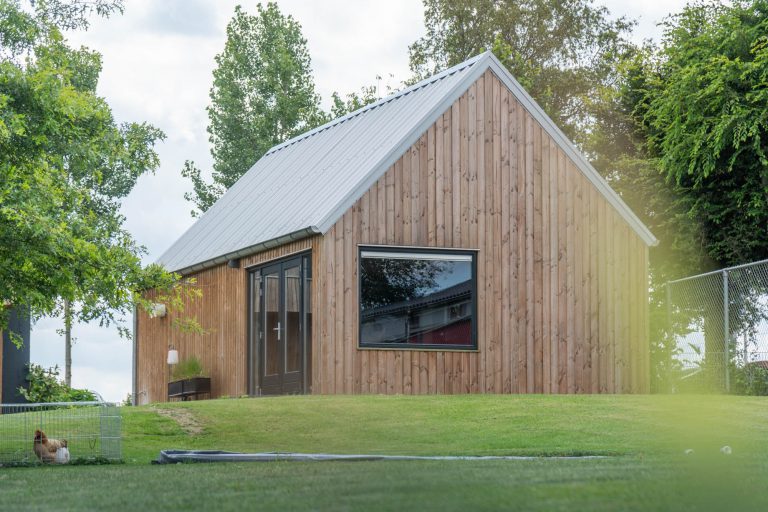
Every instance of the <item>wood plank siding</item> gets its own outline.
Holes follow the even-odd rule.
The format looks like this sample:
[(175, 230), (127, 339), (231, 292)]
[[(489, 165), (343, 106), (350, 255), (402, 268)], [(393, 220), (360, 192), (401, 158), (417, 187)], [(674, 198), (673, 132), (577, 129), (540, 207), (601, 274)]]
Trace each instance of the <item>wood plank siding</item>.
[[(344, 215), (326, 233), (244, 258), (239, 269), (220, 266), (194, 274), (205, 296), (186, 310), (211, 331), (203, 336), (183, 335), (171, 330), (172, 317), (150, 319), (142, 312), (138, 317), (136, 390), (138, 403), (165, 400), (168, 369), (165, 360), (170, 341), (179, 349), (181, 357), (196, 354), (212, 375), (212, 396), (238, 396), (247, 392), (247, 267), (309, 249), (313, 252), (311, 380), (313, 393), (331, 394), (386, 393), (628, 393), (649, 391), (649, 369), (647, 291), (648, 250), (644, 242), (490, 69), (447, 109)], [(358, 349), (358, 246), (362, 244), (472, 249), (477, 251), (477, 350)]]
[(168, 379), (167, 352), (171, 342), (178, 349), (180, 357), (198, 356), (211, 378), (211, 396), (240, 396), (247, 393), (247, 349), (248, 267), (310, 250), (317, 237), (300, 240), (241, 259), (239, 268), (229, 268), (226, 264), (205, 270), (190, 276), (195, 278), (203, 294), (202, 298), (186, 303), (184, 314), (196, 318), (207, 331), (204, 335), (183, 334), (172, 328), (174, 314), (161, 318), (149, 318), (145, 312), (138, 312), (136, 357), (137, 371), (136, 380), (137, 404), (166, 400)]
[[(609, 393), (648, 392), (649, 369), (647, 336), (647, 249), (645, 244), (499, 80), (488, 70), (343, 216), (314, 246), (316, 266), (315, 281), (313, 392), (322, 393)], [(474, 352), (388, 349), (358, 349), (358, 244), (477, 249), (478, 350)]]

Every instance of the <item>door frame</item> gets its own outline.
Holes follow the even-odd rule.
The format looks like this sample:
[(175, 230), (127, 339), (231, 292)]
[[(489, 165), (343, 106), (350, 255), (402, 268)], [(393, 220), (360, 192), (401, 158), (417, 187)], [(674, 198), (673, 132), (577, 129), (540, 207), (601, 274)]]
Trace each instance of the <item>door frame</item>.
[[(284, 310), (284, 269), (286, 265), (294, 260), (298, 262), (300, 270), (300, 310), (298, 327), (300, 335), (301, 362), (302, 366), (300, 373), (298, 393), (302, 394), (311, 393), (311, 352), (312, 348), (311, 309), (312, 300), (307, 298), (307, 282), (310, 287), (309, 291), (311, 295), (312, 269), (312, 263), (311, 250), (295, 253), (251, 266), (246, 268), (246, 274), (247, 284), (246, 288), (247, 298), (246, 302), (247, 314), (246, 339), (246, 388), (250, 396), (258, 396), (263, 395), (263, 345), (267, 341), (263, 338), (255, 339), (255, 330), (253, 318), (254, 281), (253, 276), (258, 271), (262, 272), (271, 267), (280, 266), (280, 279), (279, 291), (280, 298), (279, 317), (286, 317)], [(268, 393), (273, 395), (288, 394), (283, 391), (283, 379), (285, 372), (283, 367), (280, 379), (280, 393)], [(262, 293), (259, 298), (262, 302), (260, 313), (265, 314), (264, 302), (265, 298)], [(279, 349), (282, 351), (281, 362), (284, 366), (285, 350), (284, 345)], [(263, 280), (261, 284), (263, 290)]]

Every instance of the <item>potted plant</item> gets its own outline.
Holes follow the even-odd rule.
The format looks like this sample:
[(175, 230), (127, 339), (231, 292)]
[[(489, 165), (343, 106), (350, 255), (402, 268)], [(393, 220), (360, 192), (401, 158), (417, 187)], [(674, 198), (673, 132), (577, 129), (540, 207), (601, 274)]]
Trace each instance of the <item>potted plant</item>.
[(193, 356), (182, 360), (173, 369), (171, 380), (168, 384), (168, 397), (180, 397), (185, 401), (189, 396), (210, 393), (210, 379), (204, 370), (201, 362), (197, 357)]

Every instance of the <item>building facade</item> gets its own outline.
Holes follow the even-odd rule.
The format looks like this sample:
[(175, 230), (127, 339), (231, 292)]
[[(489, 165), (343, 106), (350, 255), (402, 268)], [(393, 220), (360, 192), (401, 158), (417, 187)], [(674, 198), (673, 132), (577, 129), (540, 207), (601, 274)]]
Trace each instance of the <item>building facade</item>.
[(212, 377), (212, 396), (229, 396), (294, 393), (606, 393), (647, 392), (649, 377), (648, 312), (648, 249), (656, 239), (491, 53), (485, 53), (383, 100), (272, 149), (159, 259), (167, 268), (195, 278), (204, 296), (187, 306), (184, 314), (196, 316), (208, 333), (201, 335), (180, 334), (172, 329), (173, 312), (165, 318), (136, 317), (135, 394), (138, 403), (166, 400), (166, 352), (172, 343), (182, 356), (199, 356)]

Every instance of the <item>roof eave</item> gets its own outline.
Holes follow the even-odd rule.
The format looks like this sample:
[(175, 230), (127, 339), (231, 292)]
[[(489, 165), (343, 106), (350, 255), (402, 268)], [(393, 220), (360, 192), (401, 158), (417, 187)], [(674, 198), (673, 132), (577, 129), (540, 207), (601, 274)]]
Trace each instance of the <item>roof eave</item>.
[(322, 233), (316, 226), (312, 226), (275, 238), (215, 257), (196, 264), (177, 269), (171, 270), (184, 276), (221, 265), (233, 259), (238, 259), (262, 252), (285, 244), (291, 242), (308, 238)]

